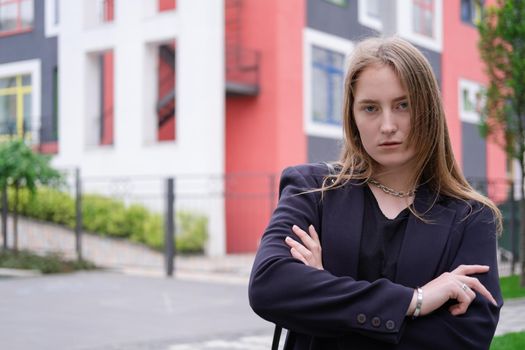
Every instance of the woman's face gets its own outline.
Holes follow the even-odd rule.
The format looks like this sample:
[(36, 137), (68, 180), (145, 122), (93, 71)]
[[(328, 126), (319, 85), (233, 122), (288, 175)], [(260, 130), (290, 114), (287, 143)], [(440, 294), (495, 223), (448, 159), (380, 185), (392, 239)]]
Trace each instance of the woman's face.
[(408, 144), (407, 140), (411, 126), (410, 107), (408, 103), (408, 93), (392, 69), (385, 65), (371, 65), (362, 71), (354, 88), (355, 97), (353, 107), (353, 113), (363, 147), (368, 154), (379, 166), (380, 171), (400, 170), (409, 165), (416, 153), (414, 147)]

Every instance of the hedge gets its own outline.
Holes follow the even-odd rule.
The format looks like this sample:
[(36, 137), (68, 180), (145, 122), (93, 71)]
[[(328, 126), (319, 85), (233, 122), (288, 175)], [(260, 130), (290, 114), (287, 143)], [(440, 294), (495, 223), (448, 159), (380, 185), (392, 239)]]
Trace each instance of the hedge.
[[(83, 229), (99, 235), (126, 239), (143, 244), (158, 250), (162, 249), (164, 245), (164, 223), (163, 216), (153, 213), (143, 206), (136, 204), (127, 206), (121, 201), (100, 195), (92, 194), (87, 194), (82, 197)], [(73, 197), (64, 192), (45, 187), (39, 187), (35, 195), (24, 189), (19, 190), (19, 214), (24, 216), (75, 228), (75, 202)], [(177, 233), (175, 239), (175, 245), (178, 252), (185, 253), (202, 253), (208, 237), (207, 230), (207, 218), (202, 215), (186, 211), (178, 211), (176, 215)], [(11, 212), (14, 208), (14, 190), (10, 188), (8, 192), (8, 205)]]

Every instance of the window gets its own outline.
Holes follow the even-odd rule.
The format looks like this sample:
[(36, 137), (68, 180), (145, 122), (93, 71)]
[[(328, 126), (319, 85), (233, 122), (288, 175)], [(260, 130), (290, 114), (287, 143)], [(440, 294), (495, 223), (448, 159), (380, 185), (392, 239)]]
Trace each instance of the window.
[(464, 79), (460, 79), (459, 84), (459, 109), (460, 119), (465, 122), (474, 123), (476, 124), (479, 123), (481, 114), (483, 111), (484, 105), (485, 103), (483, 95), (482, 86), (478, 83)]
[(111, 22), (114, 20), (114, 0), (97, 0), (97, 12), (100, 23)]
[(477, 25), (481, 19), (483, 9), (483, 5), (484, 1), (482, 0), (461, 0), (461, 20), (466, 23)]
[(403, 38), (421, 47), (438, 52), (442, 52), (443, 42), (443, 0), (409, 0), (405, 1), (396, 1), (397, 13), (396, 12), (397, 23), (397, 33)]
[(100, 103), (99, 107), (100, 111), (100, 121), (99, 125), (100, 137), (99, 145), (113, 145), (113, 139), (114, 109), (114, 70), (113, 51), (103, 52), (99, 57), (100, 67), (100, 79), (101, 83), (100, 98)]
[(0, 36), (13, 34), (30, 31), (33, 25), (34, 12), (33, 7), (33, 0), (0, 0)]
[(59, 112), (59, 78), (58, 67), (53, 68), (53, 107), (52, 114), (52, 132), (51, 139), (55, 141), (58, 140), (58, 124), (59, 116), (58, 118)]
[(342, 119), (344, 80), (346, 65), (346, 55), (352, 51), (353, 43), (347, 39), (309, 28), (304, 31), (303, 44), (303, 50), (305, 54), (304, 63), (303, 104), (305, 133), (310, 136), (336, 139), (340, 140), (342, 136)]
[(316, 46), (312, 46), (312, 79), (311, 83), (312, 89), (312, 118), (314, 122), (326, 123), (336, 125), (341, 125), (342, 115), (342, 99), (344, 75), (344, 55), (338, 52)]
[(171, 141), (175, 139), (175, 110), (176, 112), (175, 89), (176, 74), (175, 65), (176, 61), (175, 50), (175, 42), (167, 44), (163, 44), (158, 47), (158, 60), (157, 83), (157, 100), (156, 104), (157, 124), (157, 141)]
[(176, 0), (158, 0), (158, 11), (161, 12), (173, 10), (176, 8)]
[(342, 7), (347, 7), (348, 5), (348, 0), (325, 0), (325, 1), (336, 5)]
[(413, 0), (413, 24), (414, 32), (428, 37), (433, 38), (434, 36), (434, 0)]
[(31, 132), (32, 98), (32, 81), (30, 73), (8, 77), (0, 78), (0, 140), (9, 136), (26, 137), (31, 138)]
[(59, 0), (46, 0), (45, 5), (45, 32), (47, 37), (55, 36), (58, 34), (59, 18)]
[(381, 31), (383, 28), (381, 17), (381, 8), (379, 0), (359, 0), (358, 5), (358, 19), (361, 24), (369, 27), (376, 30)]

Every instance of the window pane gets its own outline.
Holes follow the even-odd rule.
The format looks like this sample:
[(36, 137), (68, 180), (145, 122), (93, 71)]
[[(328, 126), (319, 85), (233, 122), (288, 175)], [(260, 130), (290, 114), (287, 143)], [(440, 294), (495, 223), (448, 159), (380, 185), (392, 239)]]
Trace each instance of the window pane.
[(31, 127), (32, 103), (31, 105), (31, 94), (24, 94), (23, 99), (23, 119), (24, 123), (23, 127), (24, 133), (31, 132), (31, 133), (36, 132), (36, 130), (32, 130)]
[(16, 132), (16, 95), (10, 95), (6, 96), (0, 96), (0, 135), (14, 135)]
[(54, 0), (54, 7), (53, 22), (55, 25), (59, 24), (60, 17), (59, 16), (59, 8), (60, 4), (58, 3), (61, 1), (57, 0)]
[(17, 29), (17, 3), (7, 3), (0, 5), (0, 31), (11, 31)]
[(429, 11), (425, 11), (425, 15), (424, 16), (425, 20), (424, 25), (424, 34), (430, 37), (433, 37), (433, 13)]
[(318, 47), (314, 46), (312, 48), (312, 53), (313, 61), (317, 63), (324, 63), (328, 61), (328, 51)]
[(327, 85), (327, 81), (326, 74), (320, 69), (314, 68), (313, 72), (312, 81), (312, 85), (313, 119), (314, 121), (325, 122), (327, 121), (327, 91), (326, 87)]
[(464, 21), (470, 21), (471, 17), (471, 11), (470, 0), (461, 0), (461, 19)]
[(22, 78), (22, 85), (25, 86), (31, 86), (31, 75), (23, 75)]
[(332, 93), (333, 99), (333, 107), (332, 120), (337, 123), (341, 123), (342, 117), (343, 90), (343, 79), (341, 74), (332, 74), (332, 85), (333, 89)]
[(466, 112), (472, 112), (474, 109), (472, 101), (470, 99), (469, 89), (464, 88), (462, 92), (463, 106), (463, 110)]
[(20, 13), (21, 21), (21, 26), (24, 28), (28, 28), (32, 27), (33, 23), (33, 18), (34, 14), (33, 7), (33, 0), (24, 0), (26, 1), (21, 1), (21, 5), (20, 3), (21, 9)]
[(366, 2), (366, 11), (368, 16), (379, 19), (380, 17), (380, 5), (378, 0), (370, 0)]
[(1, 78), (0, 81), (0, 89), (3, 88), (7, 88), (16, 86), (16, 78), (14, 77), (9, 77), (7, 78)]
[(434, 33), (433, 27), (434, 19), (434, 5), (433, 0), (413, 0), (413, 14), (412, 18), (413, 24), (413, 28), (414, 32), (431, 37), (433, 37)]
[(347, 5), (347, 0), (324, 0), (326, 1), (342, 7), (346, 7)]
[(334, 124), (341, 124), (342, 96), (344, 74), (343, 70), (344, 64), (344, 55), (340, 53), (317, 47), (312, 47), (312, 54), (313, 58), (312, 67), (312, 119), (318, 122)]

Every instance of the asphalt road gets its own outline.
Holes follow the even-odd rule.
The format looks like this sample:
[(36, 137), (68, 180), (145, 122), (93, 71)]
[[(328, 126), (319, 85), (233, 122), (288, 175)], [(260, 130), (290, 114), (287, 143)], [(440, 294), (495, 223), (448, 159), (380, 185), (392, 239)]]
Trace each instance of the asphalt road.
[(245, 285), (188, 281), (174, 279), (142, 277), (102, 272), (92, 272), (29, 278), (16, 278), (0, 279), (0, 348), (14, 350), (52, 349), (77, 350), (112, 350), (121, 349), (144, 350), (188, 350), (237, 349), (254, 350), (270, 348), (272, 325), (258, 318), (249, 307)]

